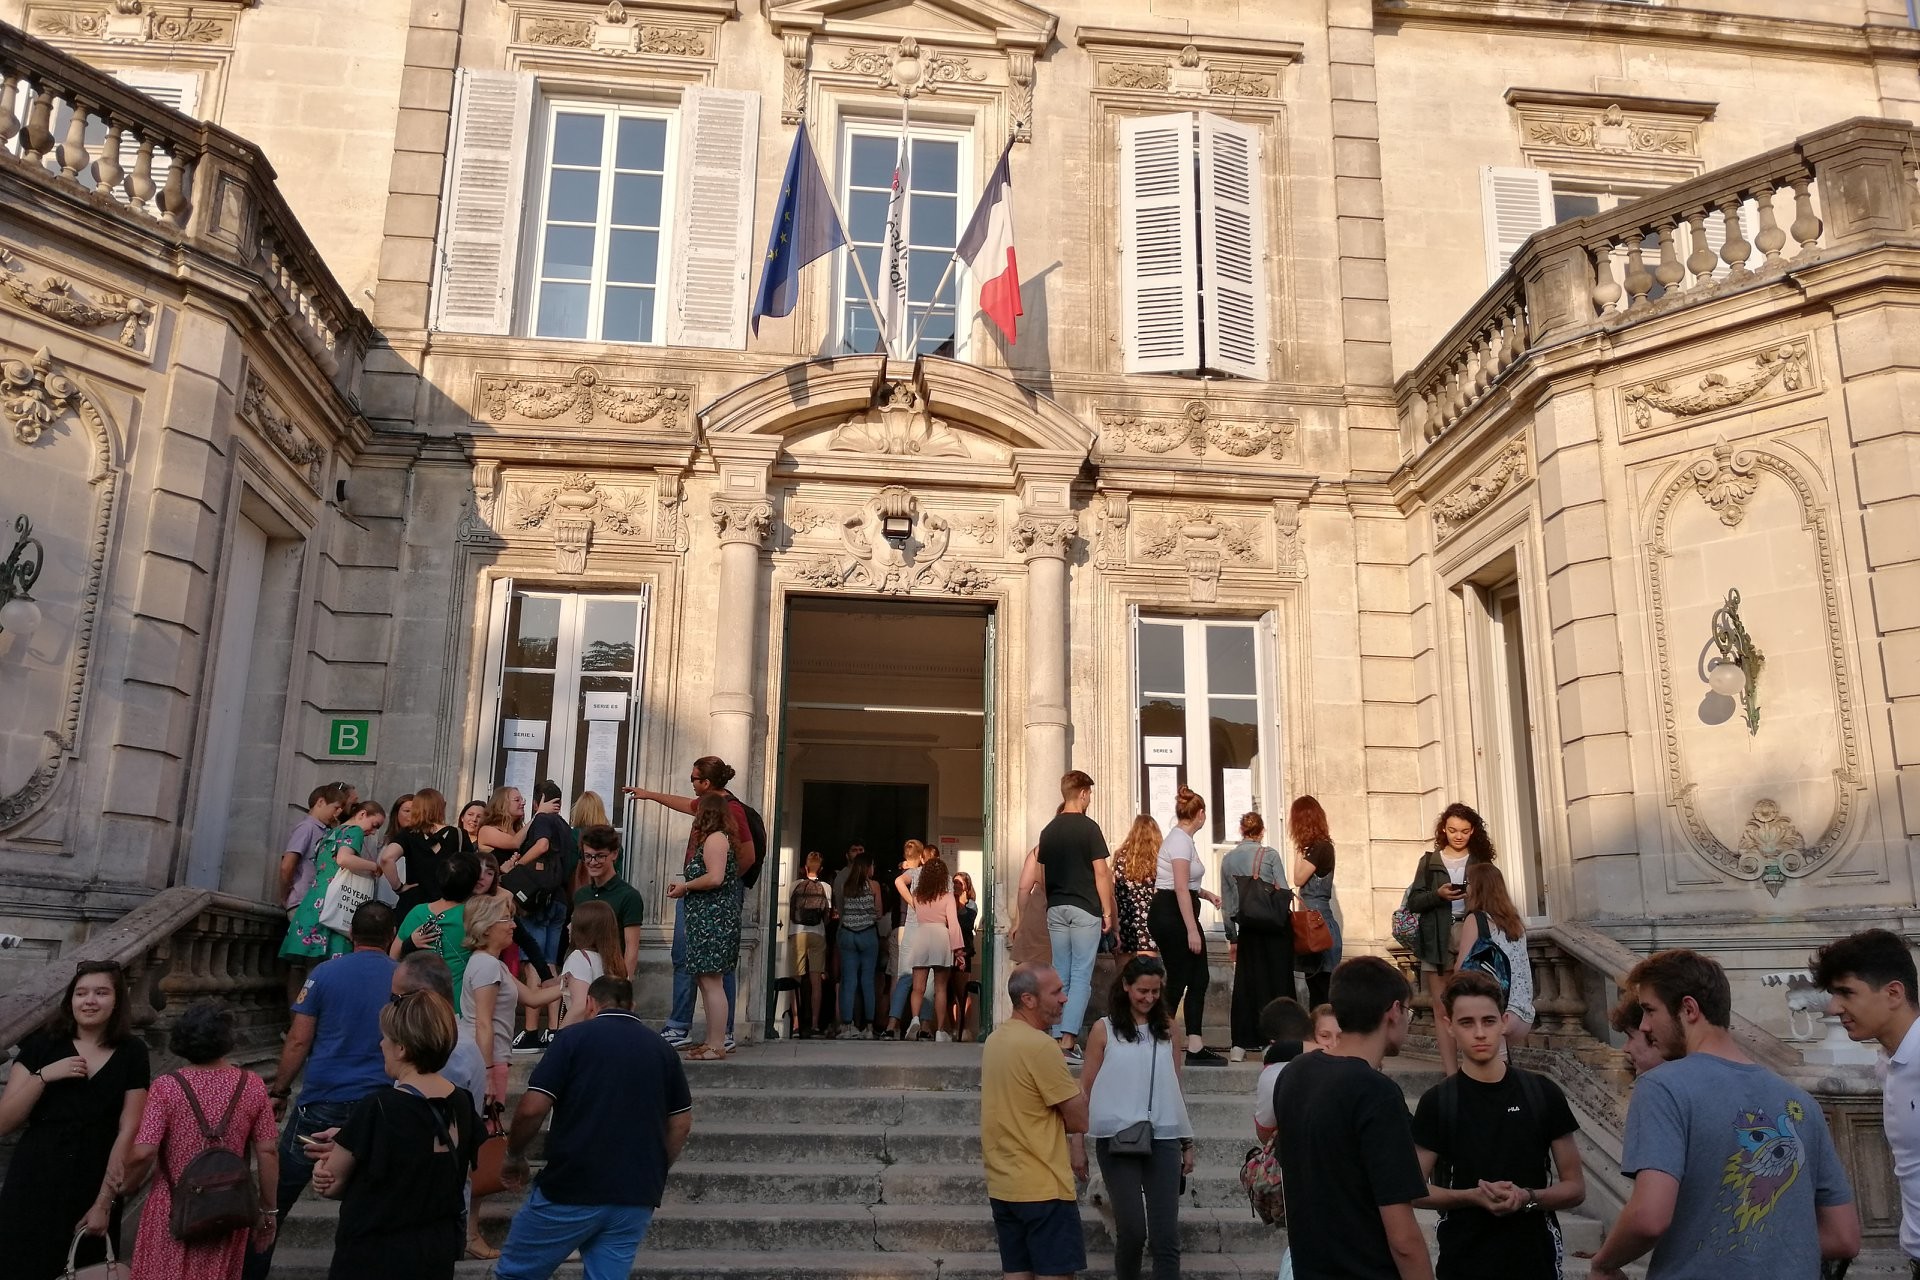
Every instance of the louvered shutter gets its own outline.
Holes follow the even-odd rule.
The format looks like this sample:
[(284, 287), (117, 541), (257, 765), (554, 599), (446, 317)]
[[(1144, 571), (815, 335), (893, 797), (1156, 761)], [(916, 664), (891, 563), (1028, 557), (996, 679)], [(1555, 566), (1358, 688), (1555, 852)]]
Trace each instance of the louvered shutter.
[(1200, 367), (1195, 156), (1192, 112), (1122, 119), (1120, 123), (1121, 290), (1123, 370), (1128, 373), (1188, 371)]
[(760, 101), (758, 92), (690, 87), (684, 91), (680, 118), (679, 179), (676, 185), (674, 253), (667, 341), (670, 345), (744, 349), (747, 329), (749, 276), (754, 257), (750, 249)]
[(1259, 129), (1204, 112), (1199, 112), (1199, 198), (1204, 364), (1210, 369), (1243, 377), (1262, 379), (1269, 377), (1269, 330), (1261, 143)]
[(1556, 222), (1549, 176), (1539, 170), (1495, 167), (1483, 167), (1481, 171), (1486, 252), (1489, 282), (1499, 277), (1507, 268), (1512, 258), (1530, 235)]
[[(113, 72), (114, 77), (156, 101), (190, 116), (198, 116), (197, 104), (200, 82), (199, 75), (144, 69), (124, 69)], [(165, 189), (173, 159), (162, 149), (156, 149), (151, 166), (151, 175), (157, 192)], [(131, 136), (123, 136), (119, 159), (123, 171), (132, 172), (138, 157), (138, 144)], [(89, 146), (98, 145), (91, 136), (94, 129), (102, 130), (100, 141), (104, 141), (104, 126), (97, 123), (89, 131)]]
[(452, 332), (504, 335), (510, 331), (526, 172), (526, 140), (532, 121), (533, 79), (530, 75), (464, 69), (459, 72), (441, 219), (433, 327)]

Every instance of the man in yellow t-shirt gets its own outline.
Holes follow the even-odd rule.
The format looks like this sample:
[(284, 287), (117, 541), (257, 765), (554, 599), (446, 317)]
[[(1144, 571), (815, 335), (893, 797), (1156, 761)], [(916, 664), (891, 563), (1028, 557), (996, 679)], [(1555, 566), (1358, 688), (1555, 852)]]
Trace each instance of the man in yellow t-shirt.
[(995, 1028), (984, 1044), (982, 1062), (981, 1136), (988, 1185), (1005, 1280), (1045, 1280), (1076, 1275), (1086, 1267), (1084, 1240), (1077, 1205), (1075, 1178), (1086, 1174), (1083, 1138), (1088, 1122), (1087, 1102), (1049, 1031), (1065, 1005), (1063, 982), (1055, 969), (1037, 964), (1016, 967), (1006, 983), (1013, 1016)]

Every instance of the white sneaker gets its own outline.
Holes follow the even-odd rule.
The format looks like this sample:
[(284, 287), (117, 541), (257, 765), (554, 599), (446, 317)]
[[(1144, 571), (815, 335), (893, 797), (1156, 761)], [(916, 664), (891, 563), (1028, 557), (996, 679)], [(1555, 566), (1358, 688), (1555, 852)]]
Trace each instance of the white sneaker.
[(1240, 1046), (1235, 1046), (1230, 1049), (1229, 1058), (1229, 1062), (1238, 1063), (1244, 1061), (1246, 1056), (1246, 1050)]
[(934, 1038), (936, 1043), (950, 1043), (952, 1039), (951, 1035), (944, 1031), (938, 1031)]
[(904, 1036), (905, 1040), (910, 1041), (917, 1039), (920, 1027), (920, 1019), (914, 1018), (909, 1021), (906, 1028)]
[(663, 1039), (668, 1045), (677, 1047), (686, 1043), (688, 1039), (688, 1035), (686, 1031), (676, 1028), (665, 1028), (661, 1034)]

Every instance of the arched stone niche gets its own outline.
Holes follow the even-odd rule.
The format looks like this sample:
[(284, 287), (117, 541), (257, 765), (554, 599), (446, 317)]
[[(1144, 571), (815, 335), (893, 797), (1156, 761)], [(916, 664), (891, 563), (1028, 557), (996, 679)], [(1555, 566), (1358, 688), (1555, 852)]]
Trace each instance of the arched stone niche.
[(0, 421), (6, 434), (0, 443), (12, 498), (0, 512), (0, 557), (15, 546), (15, 518), (25, 514), (44, 550), (41, 571), (31, 593), (43, 619), (28, 640), (0, 632), (0, 700), (9, 710), (0, 720), (0, 832), (16, 829), (42, 809), (53, 794), (66, 760), (76, 755), (121, 471), (115, 433), (99, 400), (64, 370), (45, 347), (31, 355), (0, 359)]
[[(1808, 462), (1782, 443), (1735, 447), (1721, 440), (1711, 451), (1682, 462), (1657, 489), (1651, 505), (1646, 560), (1651, 624), (1656, 654), (1665, 797), (1695, 858), (1670, 862), (1669, 883), (1675, 889), (1742, 881), (1763, 883), (1776, 894), (1792, 882), (1831, 872), (1853, 839), (1862, 810), (1863, 767), (1832, 517)], [(1739, 590), (1742, 621), (1765, 659), (1759, 684), (1760, 724), (1750, 735), (1744, 716), (1723, 699), (1714, 702), (1701, 674), (1713, 617), (1731, 587)]]

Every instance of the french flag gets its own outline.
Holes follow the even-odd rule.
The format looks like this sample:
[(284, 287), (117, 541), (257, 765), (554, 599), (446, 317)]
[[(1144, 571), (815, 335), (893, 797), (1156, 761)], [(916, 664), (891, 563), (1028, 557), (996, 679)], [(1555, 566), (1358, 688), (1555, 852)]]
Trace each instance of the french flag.
[(1017, 341), (1017, 318), (1023, 314), (1015, 249), (1011, 204), (1010, 159), (1012, 145), (1009, 141), (957, 246), (955, 255), (966, 264), (978, 282), (980, 310), (999, 328), (1009, 345)]

